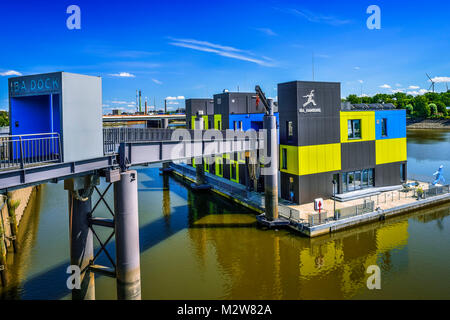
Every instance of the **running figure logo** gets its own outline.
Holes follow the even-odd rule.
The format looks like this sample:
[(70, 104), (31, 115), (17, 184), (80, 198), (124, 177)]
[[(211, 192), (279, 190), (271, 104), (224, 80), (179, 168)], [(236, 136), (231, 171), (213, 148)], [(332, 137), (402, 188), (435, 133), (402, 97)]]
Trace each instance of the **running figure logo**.
[(316, 104), (314, 100), (314, 94), (315, 90), (311, 90), (310, 94), (305, 96), (303, 96), (303, 97), (308, 99), (306, 103), (303, 104), (303, 107), (307, 107), (306, 106), (312, 103), (314, 107), (315, 105), (316, 107)]

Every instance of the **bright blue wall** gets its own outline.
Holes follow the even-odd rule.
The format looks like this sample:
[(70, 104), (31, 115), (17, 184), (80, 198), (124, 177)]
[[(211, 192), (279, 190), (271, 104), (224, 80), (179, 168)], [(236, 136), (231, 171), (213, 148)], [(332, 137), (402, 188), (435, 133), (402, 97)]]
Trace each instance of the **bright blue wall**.
[[(234, 120), (237, 123), (242, 120), (243, 130), (246, 131), (252, 128), (252, 124), (251, 123), (252, 121), (257, 122), (261, 122), (263, 121), (264, 113), (259, 113), (257, 114), (235, 114), (229, 115), (229, 128), (227, 129), (234, 129)], [(278, 113), (274, 113), (277, 119), (277, 124), (279, 124), (279, 117)]]
[[(406, 137), (406, 110), (403, 109), (399, 110), (391, 110), (375, 111), (375, 122), (376, 138), (377, 140), (386, 139), (402, 138)], [(381, 119), (387, 118), (387, 137), (381, 137)]]
[[(17, 98), (11, 98), (11, 134), (14, 135), (35, 134), (40, 133), (61, 132), (60, 102), (59, 95), (53, 95), (53, 103), (51, 103), (51, 95), (41, 95), (39, 96), (33, 96)], [(14, 126), (17, 120), (19, 123), (19, 127)], [(53, 110), (50, 109), (53, 104)]]
[[(11, 134), (14, 135), (44, 133), (50, 132), (50, 100), (49, 95), (45, 95), (41, 96), (35, 96), (19, 98), (11, 98)], [(14, 126), (16, 122), (20, 123), (18, 127)]]

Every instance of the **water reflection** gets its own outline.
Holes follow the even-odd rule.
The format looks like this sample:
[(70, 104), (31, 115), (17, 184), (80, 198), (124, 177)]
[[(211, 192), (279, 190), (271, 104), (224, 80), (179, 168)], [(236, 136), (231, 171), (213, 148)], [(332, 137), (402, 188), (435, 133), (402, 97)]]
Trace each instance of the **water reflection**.
[[(450, 244), (450, 205), (424, 210), (314, 239), (308, 239), (286, 230), (266, 231), (257, 228), (254, 213), (214, 194), (192, 192), (180, 178), (159, 174), (158, 168), (139, 168), (139, 195), (142, 295), (144, 299), (328, 299), (431, 298), (450, 299), (450, 289), (442, 279), (448, 279), (450, 259), (448, 252)], [(67, 196), (61, 185), (45, 185), (36, 201), (24, 237), (22, 251), (11, 259), (10, 286), (4, 290), (0, 289), (3, 298), (61, 299), (69, 293), (65, 285), (68, 256)], [(96, 295), (98, 299), (115, 299), (115, 279), (96, 277)], [(372, 292), (366, 288), (367, 267), (374, 264), (380, 266), (382, 273), (382, 290)], [(424, 140), (412, 138), (408, 145), (408, 154), (413, 170), (421, 145), (428, 145)], [(436, 158), (444, 158), (441, 151), (447, 140), (437, 141)], [(425, 172), (432, 171), (434, 160), (430, 159), (420, 166)], [(99, 207), (98, 216), (108, 216), (107, 208)], [(107, 247), (114, 254), (114, 242)], [(112, 199), (109, 193), (107, 197), (111, 204)]]

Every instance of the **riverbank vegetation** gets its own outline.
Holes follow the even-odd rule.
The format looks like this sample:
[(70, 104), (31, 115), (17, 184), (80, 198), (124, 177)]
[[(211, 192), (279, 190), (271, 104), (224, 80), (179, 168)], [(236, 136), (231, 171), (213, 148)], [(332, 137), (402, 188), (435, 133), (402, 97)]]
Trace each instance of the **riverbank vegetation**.
[(450, 119), (450, 112), (447, 108), (450, 104), (450, 90), (442, 93), (428, 92), (423, 95), (412, 96), (405, 93), (399, 92), (392, 94), (377, 94), (371, 97), (367, 96), (363, 97), (359, 97), (354, 94), (348, 96), (343, 102), (349, 102), (353, 104), (358, 104), (362, 103), (366, 104), (377, 103), (391, 103), (399, 109), (406, 109), (408, 117), (412, 118), (427, 119)]
[(9, 126), (9, 121), (8, 112), (4, 111), (0, 111), (0, 127), (5, 127)]

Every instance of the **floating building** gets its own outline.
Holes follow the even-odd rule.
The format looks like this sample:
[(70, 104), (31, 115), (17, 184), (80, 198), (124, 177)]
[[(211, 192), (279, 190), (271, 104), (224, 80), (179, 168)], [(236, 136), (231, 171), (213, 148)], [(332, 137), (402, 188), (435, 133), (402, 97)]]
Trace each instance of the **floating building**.
[[(340, 82), (317, 82), (295, 81), (278, 84), (278, 110), (276, 114), (279, 128), (280, 160), (280, 197), (299, 204), (308, 203), (317, 198), (328, 198), (335, 194), (339, 195), (358, 190), (374, 187), (396, 186), (407, 180), (406, 127), (406, 110), (397, 109), (391, 104), (356, 104), (341, 103), (341, 93)], [(213, 106), (210, 99), (187, 99), (186, 104), (186, 115), (189, 127), (195, 130), (194, 119), (200, 110), (203, 115), (206, 129), (261, 130), (263, 125), (264, 107), (256, 102), (256, 93), (224, 92), (214, 95)], [(204, 164), (206, 171), (251, 187), (247, 155), (238, 153), (229, 164), (220, 160), (213, 165)], [(222, 160), (226, 160), (229, 155), (224, 155)]]

